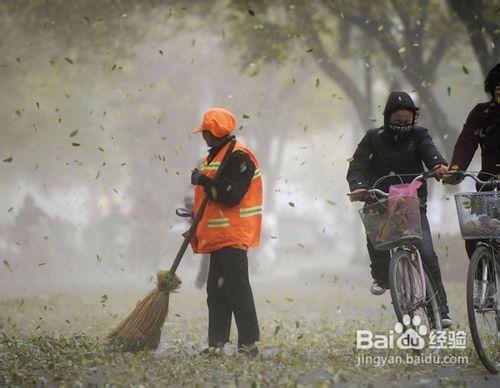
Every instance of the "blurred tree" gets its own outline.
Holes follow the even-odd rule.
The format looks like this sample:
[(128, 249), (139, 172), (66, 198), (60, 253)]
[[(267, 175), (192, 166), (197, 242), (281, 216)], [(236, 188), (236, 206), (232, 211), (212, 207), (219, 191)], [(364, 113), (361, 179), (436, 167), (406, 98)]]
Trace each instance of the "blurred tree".
[(456, 14), (464, 24), (467, 30), (471, 44), (480, 66), (484, 77), (492, 67), (500, 61), (500, 3), (496, 0), (447, 0), (449, 6)]
[[(397, 0), (353, 1), (335, 0), (297, 1), (292, 4), (262, 0), (248, 2), (232, 1), (229, 20), (233, 21), (235, 46), (239, 47), (243, 68), (253, 64), (274, 62), (279, 64), (312, 55), (322, 70), (338, 85), (353, 104), (364, 127), (369, 126), (373, 109), (373, 80), (385, 82), (387, 88), (400, 88), (408, 84), (417, 93), (424, 112), (422, 120), (439, 134), (439, 139), (446, 139), (453, 129), (434, 89), (439, 76), (439, 70), (444, 58), (453, 59), (448, 56), (452, 47), (462, 40), (464, 32), (460, 22), (449, 13), (443, 2), (436, 0), (422, 0), (411, 2)], [(491, 1), (482, 10), (489, 15), (479, 19), (479, 24), (484, 21), (494, 47), (499, 35), (495, 31)], [(489, 54), (494, 58), (496, 49)]]

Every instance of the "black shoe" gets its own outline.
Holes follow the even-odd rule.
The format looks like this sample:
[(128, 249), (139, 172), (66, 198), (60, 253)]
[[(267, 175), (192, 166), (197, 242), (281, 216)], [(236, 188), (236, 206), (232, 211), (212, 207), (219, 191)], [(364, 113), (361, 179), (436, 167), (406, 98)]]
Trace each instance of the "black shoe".
[(220, 357), (224, 355), (224, 348), (222, 347), (209, 347), (204, 349), (197, 354), (199, 356), (219, 357)]
[(373, 282), (370, 288), (370, 292), (374, 295), (382, 295), (388, 288), (385, 284), (377, 282), (378, 281), (373, 281)]
[(454, 323), (454, 321), (450, 318), (448, 314), (441, 314), (441, 320), (442, 328), (445, 329), (451, 327)]
[(250, 358), (254, 358), (258, 356), (259, 355), (259, 351), (257, 345), (256, 346), (254, 342), (253, 344), (247, 345), (242, 345), (242, 346), (238, 348), (238, 353), (246, 356)]

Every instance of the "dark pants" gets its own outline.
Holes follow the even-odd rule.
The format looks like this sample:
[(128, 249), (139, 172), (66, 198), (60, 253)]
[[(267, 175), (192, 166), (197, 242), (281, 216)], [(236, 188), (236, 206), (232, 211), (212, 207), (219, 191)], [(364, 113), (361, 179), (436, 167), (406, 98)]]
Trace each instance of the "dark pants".
[[(428, 220), (426, 216), (425, 207), (421, 207), (422, 240), (417, 245), (422, 258), (423, 263), (438, 293), (440, 309), (443, 314), (448, 314), (449, 311), (446, 294), (442, 280), (438, 259), (433, 247), (432, 237)], [(374, 280), (386, 287), (388, 286), (388, 271), (390, 259), (390, 255), (389, 251), (378, 251), (374, 249), (369, 239), (367, 245), (371, 263), (371, 274)]]
[(465, 240), (465, 245), (467, 254), (470, 260), (477, 246), (477, 243), (483, 240)]
[(259, 339), (260, 334), (251, 286), (249, 280), (247, 251), (230, 247), (225, 247), (210, 254), (210, 264), (207, 282), (207, 301), (209, 313), (209, 329), (208, 339), (210, 348), (222, 346), (229, 341), (232, 315), (234, 315), (238, 331), (238, 347), (251, 344)]

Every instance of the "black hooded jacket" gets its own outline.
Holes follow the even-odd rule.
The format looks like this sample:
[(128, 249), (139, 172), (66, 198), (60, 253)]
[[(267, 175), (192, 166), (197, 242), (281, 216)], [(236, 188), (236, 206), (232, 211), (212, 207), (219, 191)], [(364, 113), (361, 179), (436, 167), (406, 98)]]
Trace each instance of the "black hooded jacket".
[[(416, 125), (406, 136), (395, 137), (383, 126), (368, 131), (359, 144), (351, 160), (347, 174), (347, 179), (351, 191), (362, 188), (368, 189), (373, 187), (374, 183), (382, 176), (393, 174), (415, 174), (413, 176), (401, 177), (404, 183), (410, 182), (417, 175), (425, 171), (424, 166), (429, 170), (440, 164), (447, 165), (446, 161), (437, 149), (427, 129)], [(393, 98), (399, 99), (397, 94), (391, 93), (386, 107), (390, 106), (386, 116), (400, 109), (408, 109), (407, 106), (399, 106)], [(396, 177), (389, 177), (378, 184), (376, 188), (388, 192), (390, 185), (402, 182)], [(425, 182), (418, 191), (419, 197), (423, 198), (427, 196), (427, 191)], [(405, 100), (404, 105), (408, 105)]]

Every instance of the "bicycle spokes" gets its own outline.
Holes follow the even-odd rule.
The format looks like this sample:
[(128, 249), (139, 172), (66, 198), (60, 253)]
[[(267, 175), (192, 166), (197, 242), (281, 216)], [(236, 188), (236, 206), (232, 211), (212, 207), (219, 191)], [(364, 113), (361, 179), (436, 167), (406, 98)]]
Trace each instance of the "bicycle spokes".
[(479, 357), (488, 370), (494, 373), (498, 370), (500, 359), (500, 335), (498, 303), (498, 271), (495, 257), (493, 255), (491, 250), (485, 247), (479, 247), (471, 259), (468, 280), (468, 304), (469, 322), (475, 347)]

